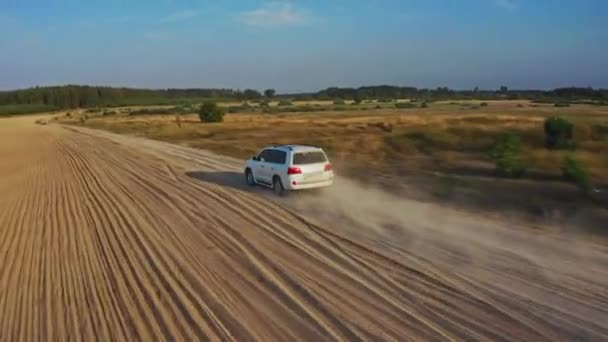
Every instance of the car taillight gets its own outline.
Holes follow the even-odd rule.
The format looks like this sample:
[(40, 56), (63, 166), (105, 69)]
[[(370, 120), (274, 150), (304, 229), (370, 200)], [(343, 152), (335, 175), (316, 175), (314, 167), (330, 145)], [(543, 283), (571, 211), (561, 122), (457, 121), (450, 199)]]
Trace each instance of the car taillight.
[(302, 173), (301, 169), (297, 167), (289, 167), (288, 169), (288, 173), (289, 175), (300, 174)]
[(332, 171), (333, 169), (333, 168), (332, 164), (326, 164), (324, 170), (327, 171)]

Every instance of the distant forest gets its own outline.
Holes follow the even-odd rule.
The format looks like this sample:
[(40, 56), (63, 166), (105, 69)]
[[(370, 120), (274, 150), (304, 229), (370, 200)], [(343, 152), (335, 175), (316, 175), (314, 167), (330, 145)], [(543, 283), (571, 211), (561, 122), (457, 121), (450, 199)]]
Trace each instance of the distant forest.
[(251, 89), (242, 90), (226, 89), (166, 89), (158, 90), (69, 85), (67, 86), (43, 87), (0, 92), (0, 106), (14, 106), (25, 105), (43, 108), (60, 109), (115, 106), (160, 105), (198, 103), (205, 100), (224, 101), (236, 101), (257, 100), (265, 97), (270, 98), (305, 100), (332, 100), (339, 99), (360, 101), (370, 99), (385, 100), (403, 98), (415, 98), (429, 101), (467, 99), (525, 99), (550, 102), (567, 101), (586, 101), (603, 104), (608, 103), (608, 90), (588, 88), (561, 88), (548, 91), (534, 90), (511, 90), (505, 87), (495, 90), (454, 90), (444, 87), (433, 89), (425, 89), (384, 85), (355, 88), (344, 88), (332, 87), (315, 93), (281, 94), (275, 95), (275, 91), (271, 89), (261, 92)]

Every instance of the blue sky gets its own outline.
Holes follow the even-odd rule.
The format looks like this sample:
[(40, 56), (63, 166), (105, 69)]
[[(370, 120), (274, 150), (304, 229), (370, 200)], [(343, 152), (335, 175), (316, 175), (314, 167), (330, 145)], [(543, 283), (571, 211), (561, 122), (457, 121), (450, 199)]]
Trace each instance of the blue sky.
[(0, 0), (0, 89), (13, 89), (36, 85), (85, 84), (160, 88), (185, 87), (275, 88), (284, 92), (316, 90), (330, 86), (354, 86), (380, 84), (410, 85), (421, 87), (447, 86), (459, 89), (496, 88), (503, 84), (513, 88), (549, 88), (574, 85), (581, 86), (608, 87), (608, 0), (303, 0), (299, 1), (229, 0), (88, 0)]

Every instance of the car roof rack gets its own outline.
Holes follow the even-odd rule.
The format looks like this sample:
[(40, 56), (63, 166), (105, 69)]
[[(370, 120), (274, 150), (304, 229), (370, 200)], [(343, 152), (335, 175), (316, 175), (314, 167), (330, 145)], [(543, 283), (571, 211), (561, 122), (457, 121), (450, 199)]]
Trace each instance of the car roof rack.
[(301, 146), (308, 147), (316, 148), (320, 148), (319, 146), (307, 144), (271, 144), (270, 147), (275, 148), (285, 148), (293, 151), (293, 147)]
[(279, 147), (287, 148), (291, 150), (293, 145), (285, 144), (278, 144), (274, 143), (274, 144), (269, 145), (274, 148), (281, 148)]

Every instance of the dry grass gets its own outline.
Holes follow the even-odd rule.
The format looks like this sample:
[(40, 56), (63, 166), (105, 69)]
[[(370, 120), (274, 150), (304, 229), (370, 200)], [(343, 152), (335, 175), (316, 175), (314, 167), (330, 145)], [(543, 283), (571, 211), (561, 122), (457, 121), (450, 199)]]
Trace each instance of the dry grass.
[[(89, 117), (85, 125), (117, 132), (138, 135), (166, 141), (184, 143), (241, 158), (249, 156), (267, 144), (296, 143), (316, 144), (325, 148), (337, 162), (348, 168), (366, 167), (376, 173), (389, 173), (394, 175), (424, 171), (448, 170), (470, 165), (491, 170), (492, 166), (487, 154), (497, 135), (508, 130), (519, 132), (526, 146), (526, 156), (532, 168), (549, 175), (556, 175), (566, 152), (547, 151), (544, 147), (543, 122), (548, 115), (560, 115), (576, 123), (575, 137), (579, 158), (587, 165), (595, 181), (607, 182), (608, 173), (607, 140), (593, 140), (592, 125), (608, 122), (608, 108), (582, 105), (560, 108), (549, 105), (532, 105), (525, 101), (487, 101), (488, 106), (477, 109), (469, 108), (480, 101), (460, 101), (456, 104), (449, 102), (438, 102), (425, 109), (395, 109), (332, 111), (280, 114), (262, 114), (256, 113), (228, 114), (222, 124), (201, 124), (195, 114), (182, 116), (182, 128), (178, 127), (173, 115)], [(316, 101), (311, 104), (329, 105), (331, 101)]]
[[(608, 138), (598, 139), (593, 128), (608, 123), (608, 107), (577, 105), (561, 108), (522, 101), (487, 101), (489, 105), (473, 110), (474, 102), (465, 103), (433, 103), (427, 108), (362, 110), (353, 106), (347, 111), (328, 111), (273, 114), (249, 113), (227, 114), (223, 123), (203, 124), (195, 114), (181, 116), (181, 128), (177, 125), (174, 115), (131, 116), (125, 115), (102, 116), (90, 114), (84, 125), (120, 133), (141, 136), (210, 150), (221, 154), (246, 159), (268, 144), (306, 143), (322, 146), (329, 154), (339, 174), (376, 184), (423, 199), (446, 201), (454, 205), (480, 209), (502, 215), (507, 212), (544, 215), (548, 212), (576, 209), (579, 215), (593, 221), (601, 220), (603, 213), (572, 185), (561, 180), (561, 165), (569, 151), (550, 151), (545, 149), (543, 125), (546, 116), (560, 115), (575, 123), (576, 156), (589, 171), (593, 184), (605, 188), (608, 182)], [(523, 179), (516, 180), (496, 178), (493, 164), (488, 154), (497, 136), (506, 131), (515, 131), (520, 135), (524, 144), (524, 158), (530, 167)], [(70, 117), (60, 116), (62, 122), (81, 124), (78, 112)]]
[[(532, 104), (525, 101), (487, 101), (488, 105), (476, 107), (481, 101), (460, 102), (455, 104), (448, 102), (433, 103), (427, 108), (401, 109), (385, 106), (381, 109), (365, 110), (356, 106), (349, 106), (347, 111), (331, 111), (267, 114), (256, 112), (227, 114), (223, 123), (202, 124), (195, 114), (181, 115), (181, 127), (178, 126), (174, 115), (129, 116), (125, 114), (106, 116), (89, 113), (86, 122), (82, 123), (79, 118), (85, 112), (73, 112), (69, 117), (59, 114), (60, 121), (126, 134), (146, 137), (210, 150), (222, 154), (244, 159), (258, 152), (260, 148), (269, 144), (304, 143), (322, 146), (329, 154), (339, 174), (376, 184), (423, 200), (440, 201), (461, 207), (481, 209), (486, 213), (544, 216), (557, 211), (583, 218), (591, 227), (604, 220), (606, 209), (600, 209), (577, 190), (574, 185), (562, 181), (560, 167), (569, 151), (550, 151), (545, 149), (543, 124), (546, 117), (556, 115), (562, 116), (575, 123), (576, 156), (589, 171), (593, 184), (605, 187), (608, 182), (608, 137), (598, 139), (596, 127), (608, 124), (608, 107), (582, 105), (560, 108), (547, 104)], [(524, 144), (524, 157), (530, 167), (524, 179), (515, 180), (496, 178), (493, 164), (487, 155), (497, 136), (506, 131), (515, 131), (521, 136)], [(333, 101), (317, 103), (332, 108)], [(310, 101), (296, 104), (311, 105)]]

